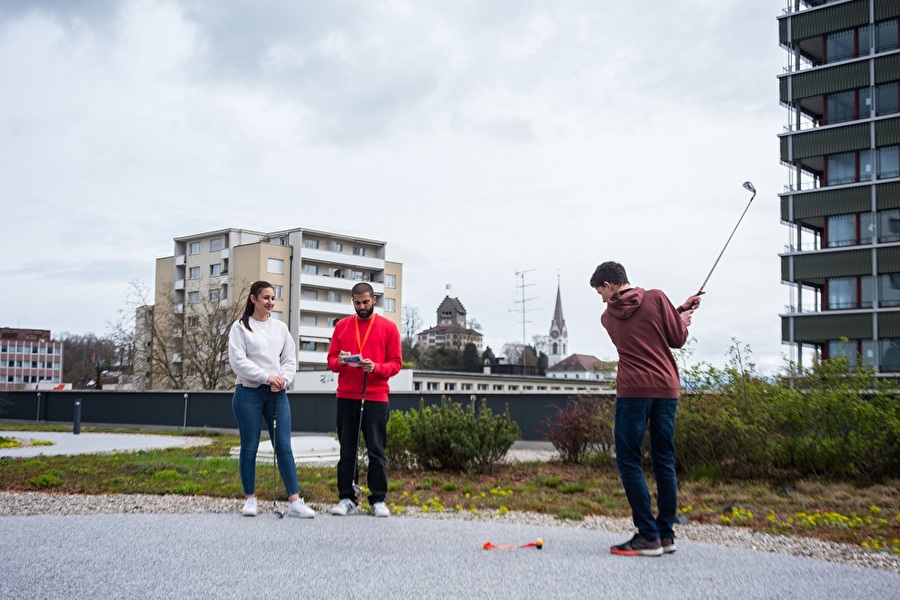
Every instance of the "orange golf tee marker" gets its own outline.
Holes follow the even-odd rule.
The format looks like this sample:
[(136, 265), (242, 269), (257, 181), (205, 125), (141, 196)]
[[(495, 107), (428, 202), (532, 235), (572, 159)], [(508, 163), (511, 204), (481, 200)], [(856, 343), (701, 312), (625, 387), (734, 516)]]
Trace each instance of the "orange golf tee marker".
[(543, 545), (543, 540), (538, 537), (535, 541), (520, 545), (496, 545), (489, 541), (483, 545), (483, 550), (507, 550), (516, 549), (533, 548), (542, 549)]

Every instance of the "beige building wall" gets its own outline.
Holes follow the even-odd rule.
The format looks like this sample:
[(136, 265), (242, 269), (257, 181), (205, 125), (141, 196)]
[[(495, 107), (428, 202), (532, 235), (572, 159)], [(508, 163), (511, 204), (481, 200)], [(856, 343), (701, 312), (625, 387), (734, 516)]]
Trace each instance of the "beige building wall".
[[(399, 330), (402, 326), (402, 291), (403, 277), (402, 264), (397, 262), (385, 261), (385, 265), (384, 298), (382, 302), (383, 315), (395, 322)], [(394, 285), (390, 285), (392, 280)]]
[(249, 292), (249, 286), (255, 281), (264, 280), (276, 287), (276, 295), (280, 295), (281, 299), (276, 300), (274, 311), (279, 319), (287, 323), (289, 322), (291, 306), (290, 284), (291, 248), (262, 242), (234, 247), (233, 272), (235, 301), (244, 306)]

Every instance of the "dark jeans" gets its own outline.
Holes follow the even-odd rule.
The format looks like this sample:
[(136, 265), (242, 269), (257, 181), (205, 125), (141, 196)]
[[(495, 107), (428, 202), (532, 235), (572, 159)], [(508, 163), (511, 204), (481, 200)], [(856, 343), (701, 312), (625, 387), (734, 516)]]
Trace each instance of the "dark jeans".
[[(362, 435), (367, 449), (368, 459), (367, 487), (371, 490), (368, 499), (370, 505), (385, 500), (387, 489), (387, 466), (385, 452), (387, 436), (387, 424), (389, 416), (389, 406), (387, 402), (376, 402), (366, 401), (362, 410)], [(336, 414), (337, 418), (337, 432), (340, 445), (340, 458), (337, 468), (338, 493), (340, 499), (348, 498), (358, 503), (352, 484), (357, 461), (356, 448), (360, 422), (360, 401), (338, 398)]]
[[(675, 417), (678, 399), (618, 398), (616, 403), (615, 434), (616, 462), (624, 489), (633, 513), (633, 521), (641, 536), (650, 541), (663, 537), (674, 537), (673, 525), (675, 521), (677, 504), (677, 482), (675, 470), (674, 445)], [(651, 462), (657, 485), (658, 516), (654, 518), (648, 486), (642, 467), (641, 444), (649, 422)]]
[[(244, 495), (255, 494), (256, 460), (260, 439), (261, 426), (264, 418), (270, 436), (275, 442), (278, 466), (288, 497), (299, 492), (297, 473), (291, 445), (291, 414), (289, 402), (285, 390), (273, 394), (267, 384), (255, 388), (238, 385), (233, 396), (233, 409), (239, 429), (241, 444), (239, 459), (239, 469)], [(273, 434), (273, 419), (277, 407), (277, 439)]]

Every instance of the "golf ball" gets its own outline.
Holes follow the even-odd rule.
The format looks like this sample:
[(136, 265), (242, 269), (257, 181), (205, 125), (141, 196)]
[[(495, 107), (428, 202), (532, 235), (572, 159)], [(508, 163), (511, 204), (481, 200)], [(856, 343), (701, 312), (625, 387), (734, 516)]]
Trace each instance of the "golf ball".
[(537, 538), (535, 543), (537, 548), (540, 549), (542, 549), (543, 544), (543, 540), (541, 538)]

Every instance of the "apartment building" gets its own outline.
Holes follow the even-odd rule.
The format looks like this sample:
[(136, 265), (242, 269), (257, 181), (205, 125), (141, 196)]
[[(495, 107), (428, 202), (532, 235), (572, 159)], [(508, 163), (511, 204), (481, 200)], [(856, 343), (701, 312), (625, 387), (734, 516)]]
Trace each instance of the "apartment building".
[(780, 138), (780, 156), (789, 173), (789, 183), (781, 195), (781, 219), (791, 230), (790, 242), (780, 257), (783, 282), (791, 287), (790, 304), (781, 316), (783, 342), (790, 345), (794, 359), (807, 364), (812, 357), (847, 356), (854, 367), (862, 362), (884, 373), (900, 373), (900, 30), (900, 2), (888, 0), (791, 0), (778, 20), (780, 45), (787, 51), (787, 64), (779, 77), (780, 99), (789, 117)]
[(0, 328), (0, 390), (14, 390), (35, 389), (62, 384), (63, 370), (63, 343), (52, 339), (50, 330), (7, 328)]
[[(376, 311), (400, 326), (402, 310), (402, 264), (386, 260), (387, 243), (383, 241), (316, 230), (298, 228), (273, 232), (226, 229), (174, 238), (174, 255), (156, 260), (155, 307), (138, 314), (138, 357), (143, 385), (148, 388), (168, 387), (174, 379), (187, 388), (211, 387), (218, 379), (205, 376), (204, 353), (217, 352), (221, 361), (227, 361), (227, 348), (216, 347), (218, 340), (196, 335), (198, 331), (216, 329), (222, 322), (228, 325), (241, 315), (250, 283), (264, 279), (274, 286), (277, 301), (273, 316), (286, 322), (296, 341), (298, 370), (325, 370), (326, 353), (334, 325), (340, 318), (354, 314), (349, 291), (357, 282), (365, 281), (371, 284), (378, 299)], [(148, 313), (159, 331), (171, 333), (170, 351), (152, 360), (151, 349), (166, 343), (152, 338), (140, 322), (148, 323)]]

